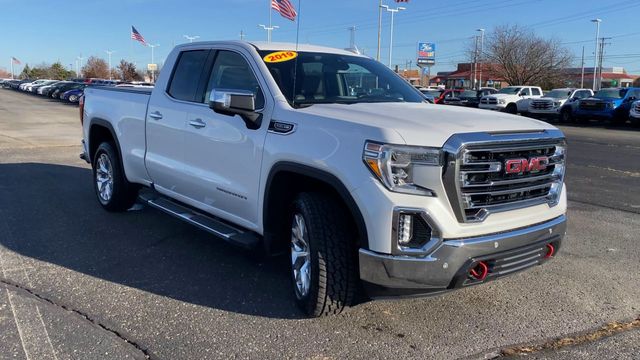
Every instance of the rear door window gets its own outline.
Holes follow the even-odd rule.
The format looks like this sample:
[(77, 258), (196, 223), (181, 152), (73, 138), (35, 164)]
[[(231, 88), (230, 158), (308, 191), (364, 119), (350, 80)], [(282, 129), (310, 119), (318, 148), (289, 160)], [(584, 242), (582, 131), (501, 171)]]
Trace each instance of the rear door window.
[(181, 52), (173, 72), (167, 93), (172, 97), (179, 100), (194, 102), (198, 88), (200, 78), (205, 66), (205, 63), (209, 54), (209, 50), (193, 50)]
[(531, 88), (532, 94), (534, 96), (541, 95), (541, 93), (539, 89), (537, 88)]

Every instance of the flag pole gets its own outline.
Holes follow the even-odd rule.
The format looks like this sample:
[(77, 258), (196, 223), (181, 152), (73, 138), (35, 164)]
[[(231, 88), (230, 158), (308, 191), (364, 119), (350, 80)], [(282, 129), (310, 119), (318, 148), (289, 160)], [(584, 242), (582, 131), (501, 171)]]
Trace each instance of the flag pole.
[[(295, 107), (296, 87), (296, 83), (298, 63), (299, 56), (296, 56), (295, 60), (294, 61), (293, 82), (292, 99), (292, 103)], [(298, 0), (298, 5), (296, 36), (296, 52), (298, 51), (299, 39), (300, 28), (301, 12), (301, 1), (303, 0)]]
[(382, 0), (380, 0), (378, 10), (379, 10), (378, 27), (377, 47), (377, 51), (376, 60), (380, 61), (381, 41), (381, 36), (382, 16)]
[(11, 78), (14, 79), (14, 75), (13, 58), (12, 56), (10, 59), (11, 74)]
[(269, 5), (268, 9), (269, 13), (269, 20), (268, 39), (268, 43), (271, 43), (271, 33), (273, 28), (272, 25), (272, 13), (271, 6), (272, 8), (271, 0), (268, 0), (268, 5)]

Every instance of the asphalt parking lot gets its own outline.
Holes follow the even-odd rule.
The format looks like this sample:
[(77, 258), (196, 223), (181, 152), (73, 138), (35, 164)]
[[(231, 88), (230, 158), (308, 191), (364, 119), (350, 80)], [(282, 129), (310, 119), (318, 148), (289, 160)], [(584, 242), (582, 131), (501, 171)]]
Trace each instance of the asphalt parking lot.
[[(527, 358), (640, 359), (640, 326), (626, 326), (599, 338), (597, 330), (612, 322), (628, 323), (640, 317), (640, 129), (610, 128), (600, 123), (584, 127), (563, 126), (570, 145), (567, 179), (570, 200), (568, 236), (558, 257), (544, 266), (494, 282), (437, 297), (369, 302), (355, 307), (338, 316), (320, 319), (303, 319), (291, 300), (285, 259), (276, 258), (259, 261), (192, 227), (149, 208), (118, 214), (105, 213), (94, 198), (89, 166), (79, 159), (81, 131), (76, 107), (0, 88), (0, 322), (0, 359), (117, 359), (300, 358), (304, 359), (381, 358), (492, 358), (511, 353), (514, 347), (536, 350)], [(567, 338), (566, 344), (586, 339), (573, 347), (553, 343), (560, 338)]]

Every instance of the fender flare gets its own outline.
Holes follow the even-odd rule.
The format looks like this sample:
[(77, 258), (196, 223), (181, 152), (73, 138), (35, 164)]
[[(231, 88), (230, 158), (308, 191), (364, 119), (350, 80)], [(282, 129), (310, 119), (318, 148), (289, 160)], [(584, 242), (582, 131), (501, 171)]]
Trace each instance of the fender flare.
[[(109, 130), (114, 141), (120, 162), (123, 165), (122, 158), (122, 154), (118, 138), (116, 134), (115, 130), (110, 122), (106, 120), (99, 118), (92, 118), (89, 123), (89, 132), (87, 142), (87, 148), (91, 150), (91, 130), (94, 125), (97, 125), (105, 128)], [(93, 153), (88, 153), (89, 157), (91, 161), (91, 165), (93, 162)]]
[(354, 219), (359, 239), (359, 244), (362, 248), (369, 249), (369, 245), (366, 224), (359, 208), (357, 204), (346, 187), (338, 177), (326, 171), (306, 165), (287, 161), (281, 161), (274, 164), (270, 169), (265, 186), (264, 200), (262, 210), (263, 226), (266, 227), (268, 214), (267, 216), (270, 200), (270, 193), (271, 184), (276, 175), (281, 172), (289, 172), (309, 177), (324, 183), (333, 188), (347, 207), (347, 209)]

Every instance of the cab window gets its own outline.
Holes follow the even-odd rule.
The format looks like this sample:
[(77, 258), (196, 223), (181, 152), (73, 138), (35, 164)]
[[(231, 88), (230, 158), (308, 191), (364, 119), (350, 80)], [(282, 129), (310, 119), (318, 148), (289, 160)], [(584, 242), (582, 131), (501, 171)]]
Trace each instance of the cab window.
[(170, 96), (176, 99), (180, 100), (193, 102), (195, 99), (200, 78), (204, 68), (206, 60), (209, 54), (209, 50), (195, 50), (191, 51), (185, 51), (181, 53), (175, 66), (171, 80), (167, 91)]
[(255, 97), (255, 105), (256, 109), (260, 109), (264, 107), (265, 100), (257, 79), (254, 74), (247, 61), (240, 54), (230, 51), (222, 50), (217, 53), (208, 83), (202, 102), (208, 102), (212, 89), (237, 90), (243, 90), (252, 92)]

